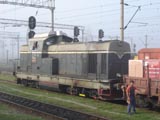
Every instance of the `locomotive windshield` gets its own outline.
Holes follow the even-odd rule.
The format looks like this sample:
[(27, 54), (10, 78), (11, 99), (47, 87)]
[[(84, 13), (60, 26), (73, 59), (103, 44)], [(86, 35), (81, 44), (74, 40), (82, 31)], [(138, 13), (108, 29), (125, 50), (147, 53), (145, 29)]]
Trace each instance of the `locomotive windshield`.
[(54, 36), (47, 38), (45, 44), (48, 46), (56, 44), (62, 42), (71, 42), (74, 40), (72, 38), (65, 36)]
[(52, 45), (57, 43), (57, 37), (55, 36), (53, 37), (51, 37), (46, 40), (45, 44), (48, 46)]

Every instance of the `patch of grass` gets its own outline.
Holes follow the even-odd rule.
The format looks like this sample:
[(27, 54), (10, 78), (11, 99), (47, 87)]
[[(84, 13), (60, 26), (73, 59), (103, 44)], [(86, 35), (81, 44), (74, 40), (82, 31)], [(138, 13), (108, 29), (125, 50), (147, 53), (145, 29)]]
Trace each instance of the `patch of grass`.
[(43, 90), (35, 89), (27, 87), (24, 87), (20, 85), (5, 83), (1, 83), (0, 86), (0, 91), (1, 91), (25, 97), (43, 102), (61, 106), (75, 110), (81, 111), (86, 113), (90, 113), (96, 115), (102, 116), (108, 118), (112, 120), (144, 120), (159, 120), (160, 116), (160, 114), (156, 112), (146, 110), (142, 109), (137, 109), (137, 114), (132, 115), (128, 115), (126, 112), (126, 106), (119, 105), (100, 101), (91, 99), (83, 98), (76, 96), (72, 96), (64, 94), (52, 92), (50, 92)]
[(11, 80), (15, 81), (16, 79), (17, 78), (12, 75), (6, 74), (0, 74), (0, 80)]
[(0, 120), (42, 120), (42, 118), (38, 117), (32, 117), (34, 116), (24, 114), (20, 112), (17, 112), (14, 108), (10, 108), (8, 105), (0, 103)]

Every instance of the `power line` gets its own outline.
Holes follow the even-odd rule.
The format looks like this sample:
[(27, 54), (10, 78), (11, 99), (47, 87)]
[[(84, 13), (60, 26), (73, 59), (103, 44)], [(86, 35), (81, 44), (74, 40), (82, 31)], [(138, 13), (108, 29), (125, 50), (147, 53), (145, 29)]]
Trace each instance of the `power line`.
[[(0, 24), (14, 25), (11, 27), (15, 27), (28, 26), (28, 21), (24, 20), (9, 19), (4, 18), (0, 18)], [(55, 27), (59, 29), (65, 29), (74, 30), (72, 29), (76, 26), (74, 25), (60, 24), (56, 23), (55, 22)], [(51, 28), (51, 23), (43, 22), (37, 22), (37, 27), (46, 27)], [(84, 26), (78, 26), (80, 30), (84, 30), (85, 29)]]
[[(65, 10), (61, 11), (57, 11), (57, 13), (64, 13), (76, 11), (82, 11), (86, 10), (95, 9), (101, 7), (108, 7), (110, 5), (118, 6), (118, 4), (116, 3), (109, 3), (105, 4), (96, 6), (87, 7), (74, 9)], [(132, 7), (135, 5), (130, 5), (128, 6)], [(135, 1), (140, 1), (138, 0), (132, 0)], [(127, 1), (125, 2), (129, 2), (131, 1)]]
[[(62, 21), (63, 19), (63, 21), (67, 19), (78, 19), (79, 17), (83, 18), (81, 17), (87, 17), (85, 16), (89, 17), (87, 16), (93, 16), (94, 14), (94, 16), (98, 14), (107, 14), (109, 13), (118, 11), (118, 13), (113, 14), (109, 14), (110, 15), (114, 15), (119, 14), (119, 10), (121, 9), (115, 9), (113, 10), (107, 10), (109, 11), (105, 10), (107, 11), (98, 12), (94, 12), (83, 14), (69, 16), (56, 18), (56, 20), (58, 20)], [(159, 3), (153, 4), (154, 3), (151, 4), (150, 2), (149, 4), (145, 4), (141, 5), (141, 8), (146, 7), (152, 5), (153, 6), (158, 4)], [(124, 10), (128, 9), (132, 9), (134, 7), (132, 6), (137, 7), (135, 5), (130, 5), (129, 7), (131, 8), (127, 8)], [(102, 15), (101, 16), (102, 18)]]
[(139, 5), (136, 11), (131, 18), (127, 24), (124, 28), (125, 30), (127, 28), (130, 23), (131, 23), (133, 19), (136, 15), (140, 9), (141, 7)]
[[(100, 11), (96, 12), (98, 11), (94, 12), (93, 12), (82, 14), (69, 16), (56, 18), (58, 21), (58, 19), (62, 20), (63, 19), (67, 19), (76, 18), (77, 20), (77, 17), (82, 17), (94, 15), (101, 14), (105, 14), (110, 13), (108, 14), (111, 15), (113, 14), (110, 14), (112, 12), (118, 12), (117, 14), (119, 13), (120, 10), (121, 9), (111, 9), (113, 10), (108, 10)], [(128, 8), (126, 9), (130, 9), (132, 8)]]
[(73, 9), (65, 10), (61, 11), (57, 11), (57, 13), (66, 13), (76, 11), (84, 11), (88, 10), (95, 9), (102, 7), (109, 7), (107, 6), (112, 5), (116, 6), (117, 5), (118, 7), (118, 4), (114, 3), (109, 3), (111, 4), (108, 3), (106, 4), (100, 5), (88, 7), (81, 8)]

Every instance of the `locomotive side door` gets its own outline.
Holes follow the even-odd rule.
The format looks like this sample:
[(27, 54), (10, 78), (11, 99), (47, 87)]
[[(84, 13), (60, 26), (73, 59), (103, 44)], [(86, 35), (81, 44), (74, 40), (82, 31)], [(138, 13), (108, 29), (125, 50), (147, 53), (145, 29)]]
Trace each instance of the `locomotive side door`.
[(31, 72), (36, 74), (40, 73), (40, 69), (41, 65), (42, 54), (43, 40), (32, 40), (34, 41), (30, 41), (30, 46), (31, 60)]

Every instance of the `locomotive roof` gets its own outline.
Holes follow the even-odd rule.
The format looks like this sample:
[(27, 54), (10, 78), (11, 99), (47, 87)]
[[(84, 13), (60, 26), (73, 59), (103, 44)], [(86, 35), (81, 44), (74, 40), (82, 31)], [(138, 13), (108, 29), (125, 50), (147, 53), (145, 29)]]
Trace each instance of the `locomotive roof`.
[(76, 43), (58, 44), (50, 46), (48, 49), (49, 52), (58, 51), (58, 52), (69, 51), (67, 52), (72, 51), (76, 52), (81, 51), (117, 51), (126, 52), (130, 52), (130, 47), (128, 43), (126, 42), (122, 42), (118, 40), (108, 40), (110, 41), (97, 42), (93, 41), (95, 42), (90, 42), (84, 43), (80, 42)]
[[(100, 51), (98, 52), (113, 51), (118, 51), (122, 53), (123, 52), (130, 52), (130, 47), (128, 43), (124, 41), (124, 42), (117, 40), (106, 40), (108, 41), (95, 42), (97, 41), (83, 42), (61, 42), (57, 44), (53, 44), (48, 46), (48, 50), (46, 51), (53, 53), (63, 52), (67, 53), (66, 52), (70, 53), (73, 52), (78, 52), (80, 53), (85, 52), (86, 54), (87, 50), (89, 52)], [(33, 37), (35, 38), (29, 39), (29, 42), (45, 41), (48, 38), (54, 36), (64, 36), (69, 38), (71, 39), (73, 38), (68, 37), (65, 33), (61, 32), (53, 32), (48, 34), (48, 33), (36, 35)], [(23, 46), (21, 50), (22, 51), (29, 51), (30, 43), (29, 46)]]

